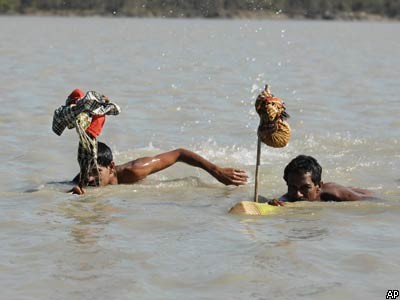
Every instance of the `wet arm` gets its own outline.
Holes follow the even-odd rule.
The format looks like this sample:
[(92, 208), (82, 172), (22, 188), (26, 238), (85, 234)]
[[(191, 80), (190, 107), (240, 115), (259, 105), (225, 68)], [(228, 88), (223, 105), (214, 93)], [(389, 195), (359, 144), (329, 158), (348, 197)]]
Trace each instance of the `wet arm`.
[(201, 168), (207, 172), (215, 178), (220, 182), (226, 185), (242, 185), (246, 183), (248, 178), (245, 171), (231, 168), (222, 168), (216, 165), (205, 159), (199, 155), (191, 151), (184, 149), (177, 149), (178, 155), (177, 161), (183, 162), (192, 166)]
[(130, 167), (130, 171), (133, 175), (132, 179), (139, 180), (144, 178), (148, 175), (158, 172), (167, 168), (178, 162), (182, 162), (192, 166), (200, 168), (206, 171), (222, 183), (229, 185), (229, 184), (238, 185), (245, 184), (247, 181), (247, 174), (243, 171), (230, 168), (221, 168), (193, 152), (185, 149), (180, 148), (175, 150), (160, 154), (153, 157), (148, 157), (140, 158), (132, 162)]

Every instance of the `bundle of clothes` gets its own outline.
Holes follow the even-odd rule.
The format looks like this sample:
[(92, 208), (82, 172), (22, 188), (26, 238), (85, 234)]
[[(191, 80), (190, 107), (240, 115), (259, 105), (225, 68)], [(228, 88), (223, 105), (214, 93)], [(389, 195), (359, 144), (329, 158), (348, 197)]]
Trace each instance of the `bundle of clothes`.
[(260, 124), (257, 132), (258, 136), (262, 142), (269, 146), (277, 148), (285, 147), (288, 143), (291, 136), (291, 129), (287, 121), (289, 115), (286, 111), (285, 105), (282, 99), (274, 96), (271, 92), (267, 84), (265, 88), (258, 96), (255, 103), (255, 108), (260, 118)]
[(88, 185), (90, 175), (98, 175), (97, 154), (97, 138), (100, 134), (104, 125), (106, 115), (118, 115), (120, 112), (120, 107), (116, 104), (109, 101), (108, 97), (94, 91), (90, 91), (86, 93), (79, 89), (75, 89), (67, 98), (65, 104), (56, 109), (53, 116), (52, 131), (59, 136), (64, 132), (65, 128), (71, 129), (75, 128), (79, 136), (78, 157), (77, 157), (80, 168), (80, 174), (79, 185), (82, 187)]

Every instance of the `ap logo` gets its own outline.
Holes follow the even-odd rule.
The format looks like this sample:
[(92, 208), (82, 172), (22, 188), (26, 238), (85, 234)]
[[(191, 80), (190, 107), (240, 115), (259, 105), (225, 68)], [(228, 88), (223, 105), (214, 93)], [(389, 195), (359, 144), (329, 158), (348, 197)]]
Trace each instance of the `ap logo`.
[(386, 295), (386, 299), (394, 299), (398, 298), (399, 294), (399, 290), (388, 290)]

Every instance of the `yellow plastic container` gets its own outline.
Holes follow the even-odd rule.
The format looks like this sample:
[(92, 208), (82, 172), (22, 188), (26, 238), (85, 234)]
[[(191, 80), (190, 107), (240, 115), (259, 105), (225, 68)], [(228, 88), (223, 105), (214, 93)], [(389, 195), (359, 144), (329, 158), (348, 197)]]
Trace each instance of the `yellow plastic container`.
[(255, 215), (268, 215), (276, 213), (279, 209), (279, 207), (267, 204), (268, 203), (258, 203), (250, 201), (241, 201), (233, 206), (229, 211), (229, 212), (234, 214)]

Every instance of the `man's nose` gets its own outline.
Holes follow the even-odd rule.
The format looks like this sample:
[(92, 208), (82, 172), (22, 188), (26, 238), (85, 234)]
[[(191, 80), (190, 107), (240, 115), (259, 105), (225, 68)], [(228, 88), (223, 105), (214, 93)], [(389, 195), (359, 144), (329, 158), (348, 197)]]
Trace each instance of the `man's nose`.
[(302, 199), (304, 195), (298, 190), (297, 190), (295, 195), (296, 199)]
[(96, 181), (94, 176), (89, 176), (88, 182), (90, 185), (94, 185)]

